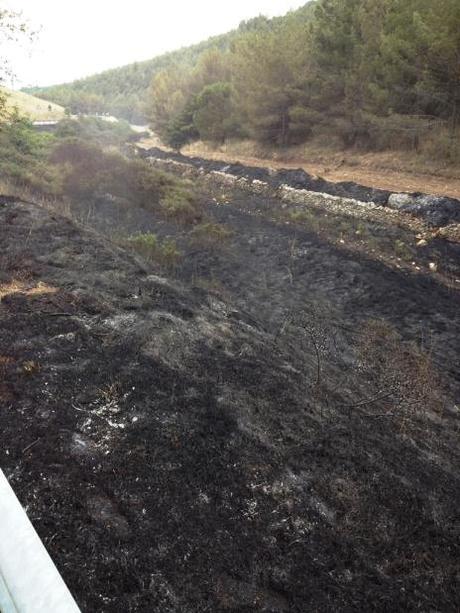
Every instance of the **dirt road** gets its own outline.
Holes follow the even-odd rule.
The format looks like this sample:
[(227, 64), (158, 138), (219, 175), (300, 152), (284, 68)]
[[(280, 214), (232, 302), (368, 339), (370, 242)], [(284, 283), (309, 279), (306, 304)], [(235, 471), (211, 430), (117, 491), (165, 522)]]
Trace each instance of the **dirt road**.
[[(441, 196), (447, 196), (460, 199), (460, 178), (438, 176), (421, 172), (409, 172), (397, 168), (397, 161), (393, 162), (393, 167), (383, 167), (379, 168), (372, 156), (353, 156), (353, 164), (347, 162), (347, 155), (331, 154), (328, 160), (326, 153), (319, 156), (319, 160), (307, 160), (301, 157), (287, 161), (254, 157), (230, 152), (224, 149), (213, 151), (206, 147), (197, 145), (192, 145), (184, 149), (185, 155), (194, 155), (215, 160), (223, 160), (231, 163), (238, 162), (251, 166), (266, 166), (277, 169), (282, 168), (301, 168), (312, 174), (333, 182), (350, 181), (371, 187), (397, 192), (421, 192)], [(144, 141), (145, 148), (159, 146), (158, 139)]]

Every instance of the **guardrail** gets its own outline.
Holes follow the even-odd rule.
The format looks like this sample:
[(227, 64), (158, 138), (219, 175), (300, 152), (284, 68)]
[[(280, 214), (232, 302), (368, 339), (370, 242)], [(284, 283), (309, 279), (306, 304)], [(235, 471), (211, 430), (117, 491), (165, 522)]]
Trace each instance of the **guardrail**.
[(0, 613), (81, 613), (78, 607), (22, 507), (2, 471), (0, 471)]

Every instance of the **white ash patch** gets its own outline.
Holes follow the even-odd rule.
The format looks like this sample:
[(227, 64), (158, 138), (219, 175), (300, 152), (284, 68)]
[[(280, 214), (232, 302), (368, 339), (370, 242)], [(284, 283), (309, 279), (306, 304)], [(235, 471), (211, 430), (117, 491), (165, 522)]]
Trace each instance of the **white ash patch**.
[(127, 328), (134, 326), (137, 322), (137, 315), (130, 313), (128, 314), (118, 314), (112, 317), (108, 318), (104, 320), (104, 324), (118, 331), (126, 331)]

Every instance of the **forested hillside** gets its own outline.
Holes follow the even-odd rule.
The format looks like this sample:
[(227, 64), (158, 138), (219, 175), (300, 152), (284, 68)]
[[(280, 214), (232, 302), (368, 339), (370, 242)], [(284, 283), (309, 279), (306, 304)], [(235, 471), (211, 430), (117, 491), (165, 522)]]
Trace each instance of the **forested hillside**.
[(148, 90), (155, 75), (164, 71), (174, 71), (175, 67), (180, 66), (181, 70), (188, 71), (193, 69), (202, 54), (209, 50), (218, 50), (224, 53), (229, 52), (233, 42), (243, 33), (254, 29), (265, 28), (283, 18), (269, 20), (263, 16), (242, 23), (238, 29), (225, 34), (213, 37), (198, 44), (165, 54), (143, 62), (138, 62), (103, 72), (74, 82), (41, 88), (37, 87), (24, 89), (29, 93), (45, 99), (54, 101), (69, 109), (73, 113), (107, 112), (135, 123), (145, 123), (147, 119)]
[(110, 70), (70, 83), (43, 88), (27, 88), (27, 92), (43, 98), (55, 101), (69, 109), (73, 113), (107, 112), (135, 123), (141, 123), (146, 121), (145, 103), (148, 89), (154, 74), (177, 64), (184, 66), (193, 66), (199, 56), (209, 47), (225, 49), (228, 45), (231, 34), (213, 38), (203, 43), (159, 56), (153, 59), (128, 65)]
[(219, 143), (230, 137), (250, 137), (259, 141), (281, 146), (301, 143), (314, 138), (342, 147), (356, 147), (375, 150), (393, 148), (419, 151), (454, 162), (460, 160), (459, 130), (460, 104), (460, 3), (456, 0), (318, 0), (281, 18), (270, 20), (261, 17), (241, 25), (237, 31), (153, 60), (104, 73), (76, 83), (39, 91), (40, 95), (77, 110), (105, 110), (135, 120), (147, 115), (153, 126), (166, 142), (177, 148), (196, 138)]

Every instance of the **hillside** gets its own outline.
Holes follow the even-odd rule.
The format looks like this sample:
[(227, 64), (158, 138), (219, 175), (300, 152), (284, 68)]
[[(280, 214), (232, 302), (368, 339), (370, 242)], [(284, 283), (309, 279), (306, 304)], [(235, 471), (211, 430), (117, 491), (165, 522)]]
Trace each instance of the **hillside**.
[[(242, 33), (257, 30), (263, 30), (280, 22), (283, 18), (268, 19), (263, 17), (257, 17), (252, 20), (242, 23), (238, 29), (209, 39), (198, 44), (183, 48), (142, 62), (138, 62), (90, 76), (70, 83), (41, 88), (27, 88), (27, 92), (69, 108), (74, 112), (107, 112), (136, 124), (143, 124), (146, 120), (146, 106), (148, 91), (154, 76), (163, 70), (179, 65), (189, 70), (194, 67), (199, 57), (205, 52), (211, 49), (218, 49), (222, 51), (228, 51), (232, 44)], [(295, 12), (300, 16), (311, 12), (312, 2)]]
[(3, 87), (0, 90), (7, 95), (7, 108), (11, 110), (17, 108), (20, 114), (27, 116), (33, 121), (48, 120), (56, 119), (57, 120), (64, 118), (65, 114), (63, 107), (57, 104), (43, 100), (25, 92), (7, 89)]
[(37, 90), (36, 94), (53, 100), (78, 112), (108, 111), (136, 122), (148, 118), (154, 130), (166, 145), (178, 150), (188, 144), (199, 140), (219, 145), (233, 139), (248, 140), (280, 150), (295, 146), (330, 147), (331, 153), (344, 151), (405, 153), (424, 164), (436, 159), (435, 173), (441, 168), (458, 169), (460, 162), (460, 88), (458, 74), (460, 15), (458, 0), (348, 0), (318, 0), (284, 16), (270, 20), (260, 17), (243, 24), (235, 31), (149, 61), (106, 72), (74, 83)]
[[(80, 202), (70, 210), (110, 236), (150, 231), (177, 240), (183, 256), (169, 272), (152, 261), (140, 260), (95, 232), (43, 208), (3, 197), (0, 206), (0, 399), (1, 465), (84, 613), (125, 611), (175, 613), (302, 613), (308, 611), (453, 611), (458, 609), (456, 517), (459, 503), (458, 410), (454, 402), (458, 389), (458, 293), (424, 267), (415, 274), (352, 251), (348, 238), (336, 242), (314, 230), (313, 218), (303, 227), (274, 216), (280, 201), (264, 194), (231, 188), (225, 175), (210, 173), (210, 182), (202, 175), (201, 207), (213, 222), (189, 227), (166, 220), (152, 208), (135, 208), (110, 197), (96, 207)], [(392, 227), (370, 208), (357, 227), (389, 242), (406, 237), (403, 216)], [(439, 251), (445, 268), (455, 248), (435, 237), (425, 249), (427, 262)]]
[(110, 70), (66, 84), (42, 88), (30, 88), (25, 91), (47, 100), (51, 100), (58, 103), (74, 112), (107, 112), (136, 124), (142, 124), (146, 122), (145, 107), (148, 89), (155, 74), (176, 64), (193, 66), (200, 54), (209, 48), (215, 47), (224, 49), (228, 47), (235, 33), (224, 34), (199, 44), (172, 52), (143, 62), (139, 62)]

